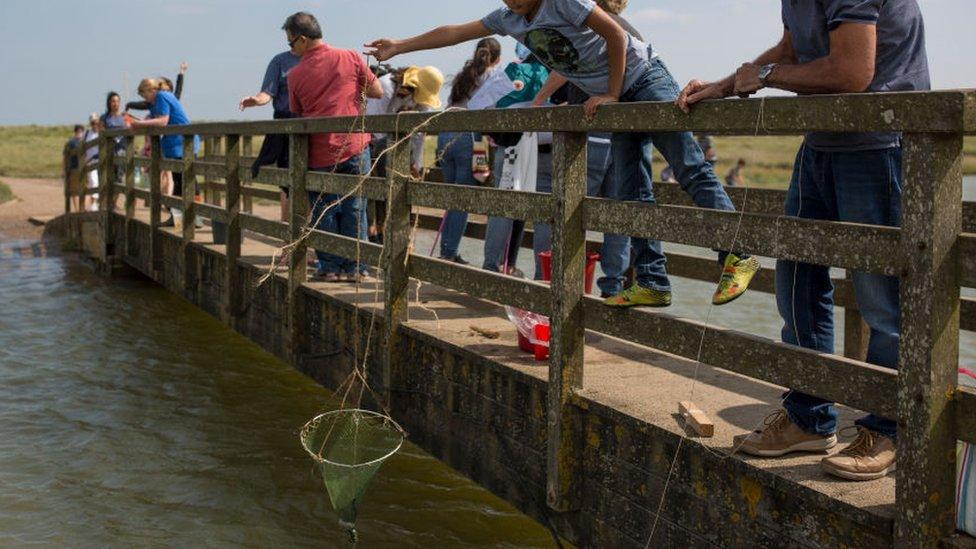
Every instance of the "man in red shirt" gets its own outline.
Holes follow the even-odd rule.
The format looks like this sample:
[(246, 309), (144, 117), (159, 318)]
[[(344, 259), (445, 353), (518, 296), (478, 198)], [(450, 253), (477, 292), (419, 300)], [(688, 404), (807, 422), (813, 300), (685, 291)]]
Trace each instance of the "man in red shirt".
[[(362, 95), (376, 99), (382, 96), (382, 87), (356, 51), (333, 48), (323, 42), (321, 29), (315, 17), (305, 12), (298, 12), (289, 17), (283, 26), (290, 48), (302, 59), (287, 75), (290, 109), (296, 117), (359, 116), (366, 105)], [(363, 133), (328, 133), (312, 135), (309, 140), (309, 168), (313, 171), (360, 175), (368, 172), (371, 160), (368, 146), (371, 135)], [(366, 203), (355, 196), (340, 201), (340, 195), (309, 192), (313, 219), (317, 220), (316, 229), (365, 240), (367, 236)], [(366, 272), (366, 267), (349, 259), (317, 251), (319, 266), (315, 278), (323, 281), (361, 280)]]

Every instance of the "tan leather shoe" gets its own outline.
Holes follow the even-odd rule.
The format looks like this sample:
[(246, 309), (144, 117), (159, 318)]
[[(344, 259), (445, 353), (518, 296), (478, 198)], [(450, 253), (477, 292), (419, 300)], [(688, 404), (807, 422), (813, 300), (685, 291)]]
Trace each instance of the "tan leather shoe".
[(845, 479), (862, 481), (875, 479), (883, 477), (895, 469), (895, 444), (893, 440), (887, 437), (860, 426), (856, 426), (858, 435), (851, 444), (835, 455), (824, 458), (821, 463), (826, 472)]
[(740, 451), (754, 456), (765, 457), (777, 457), (793, 452), (824, 452), (837, 444), (836, 434), (826, 435), (819, 435), (807, 433), (791, 421), (785, 410), (779, 408), (765, 419), (763, 428), (748, 434), (734, 437), (733, 452)]

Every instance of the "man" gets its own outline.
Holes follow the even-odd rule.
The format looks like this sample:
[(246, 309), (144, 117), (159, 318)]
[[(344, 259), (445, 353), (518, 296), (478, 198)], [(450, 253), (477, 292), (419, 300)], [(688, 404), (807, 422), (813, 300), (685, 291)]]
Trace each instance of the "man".
[[(297, 65), (302, 57), (292, 48), (274, 56), (268, 65), (259, 93), (240, 99), (239, 110), (261, 106), (272, 103), (274, 119), (288, 119), (294, 117), (289, 107), (289, 97), (287, 81), (287, 73)], [(252, 177), (256, 177), (262, 165), (273, 165), (279, 168), (288, 168), (288, 149), (289, 141), (287, 135), (279, 134), (270, 134), (265, 136), (262, 146), (252, 166)], [(281, 219), (285, 222), (288, 218), (288, 188), (281, 188)]]
[(83, 188), (78, 170), (79, 166), (78, 153), (78, 149), (83, 141), (85, 130), (84, 126), (77, 124), (74, 128), (72, 137), (67, 141), (63, 149), (63, 172), (64, 180), (70, 195), (70, 203), (75, 211), (79, 212), (82, 211), (82, 196), (79, 194)]
[[(880, 91), (928, 90), (930, 86), (922, 17), (916, 0), (823, 0), (816, 2), (781, 0), (785, 31), (780, 43), (720, 82), (691, 81), (676, 102), (685, 111), (700, 100), (751, 94), (766, 86), (805, 94)], [(901, 225), (901, 136), (890, 133), (815, 133), (807, 135), (797, 157), (786, 203), (786, 214), (793, 216), (891, 226)], [(778, 309), (784, 320), (783, 341), (832, 354), (834, 350), (832, 286), (827, 267), (778, 260), (776, 278)], [(789, 391), (783, 401), (783, 409), (772, 413), (763, 430), (738, 437), (735, 444), (748, 454), (776, 457), (794, 451), (824, 451), (836, 445), (836, 411), (833, 404), (812, 395)], [(899, 291), (897, 278), (855, 272), (853, 282), (858, 307), (871, 329), (867, 362), (891, 368), (897, 367), (899, 331)], [(871, 415), (856, 421), (857, 438), (838, 454), (824, 458), (821, 464), (828, 473), (855, 481), (882, 477), (895, 467), (895, 420)]]
[[(362, 113), (361, 95), (364, 91), (368, 98), (382, 98), (382, 89), (377, 79), (360, 56), (355, 51), (332, 48), (323, 42), (321, 29), (315, 17), (305, 12), (298, 12), (288, 18), (283, 26), (290, 48), (302, 59), (287, 75), (290, 111), (297, 117), (355, 116)], [(348, 134), (313, 134), (309, 139), (309, 168), (314, 171), (360, 175), (368, 172), (370, 163), (369, 134), (360, 133)], [(357, 197), (350, 197), (340, 201), (340, 195), (309, 192), (309, 199), (312, 204), (312, 217), (318, 229), (361, 239), (366, 239), (365, 220), (366, 210), (364, 202)], [(318, 251), (319, 271), (315, 274), (316, 279), (330, 282), (364, 280), (365, 267), (349, 259)]]

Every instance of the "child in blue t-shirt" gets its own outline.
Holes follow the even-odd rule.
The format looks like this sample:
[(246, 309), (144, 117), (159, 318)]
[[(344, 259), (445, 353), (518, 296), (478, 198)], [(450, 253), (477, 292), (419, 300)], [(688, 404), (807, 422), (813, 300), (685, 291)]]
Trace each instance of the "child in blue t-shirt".
[[(380, 39), (367, 44), (368, 53), (383, 62), (401, 53), (445, 47), (495, 34), (511, 36), (528, 48), (549, 69), (560, 74), (591, 96), (584, 105), (585, 116), (593, 119), (600, 105), (614, 102), (675, 101), (679, 89), (666, 67), (650, 47), (628, 33), (592, 0), (504, 0), (506, 7), (497, 9), (482, 19), (464, 24), (443, 26), (407, 40)], [(653, 197), (641, 196), (640, 188), (649, 188), (648, 171), (641, 169), (642, 147), (652, 141), (673, 168), (682, 187), (699, 207), (732, 211), (734, 206), (690, 132), (615, 133), (612, 140), (614, 171), (621, 192), (617, 199), (653, 201)], [(649, 306), (668, 306), (671, 302), (671, 290), (665, 267), (666, 260), (660, 242), (636, 237), (633, 242), (637, 280), (632, 287), (606, 300), (605, 304), (616, 307)], [(712, 301), (719, 306), (742, 296), (759, 267), (757, 259), (721, 251), (718, 257), (724, 266), (722, 279)]]

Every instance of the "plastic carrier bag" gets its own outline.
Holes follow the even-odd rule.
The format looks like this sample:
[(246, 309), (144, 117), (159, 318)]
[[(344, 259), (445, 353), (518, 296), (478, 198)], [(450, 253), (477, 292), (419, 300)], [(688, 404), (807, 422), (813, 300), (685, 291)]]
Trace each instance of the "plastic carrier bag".
[[(962, 531), (976, 537), (976, 445), (960, 442), (957, 447), (957, 487), (956, 494), (957, 528)], [(966, 369), (960, 369), (959, 384), (965, 386), (976, 387), (976, 373)]]

